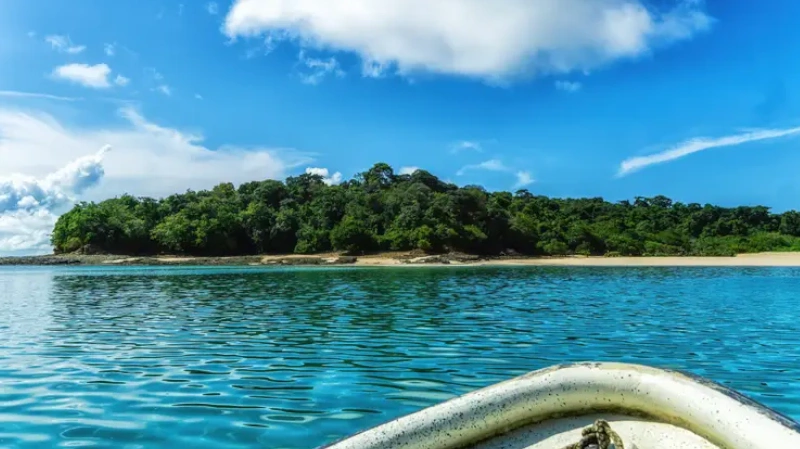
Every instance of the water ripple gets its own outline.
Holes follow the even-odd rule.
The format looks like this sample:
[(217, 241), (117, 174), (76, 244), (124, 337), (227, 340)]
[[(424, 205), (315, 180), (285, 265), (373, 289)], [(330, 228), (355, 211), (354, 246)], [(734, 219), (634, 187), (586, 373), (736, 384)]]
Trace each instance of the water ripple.
[(800, 418), (800, 313), (796, 306), (800, 269), (673, 268), (603, 269), (575, 268), (476, 268), (397, 270), (142, 268), (0, 268), (0, 447), (29, 448), (71, 446), (102, 448), (164, 448), (178, 446), (201, 448), (311, 448), (449, 398), (551, 364), (577, 360), (615, 360), (689, 370), (721, 382), (796, 418)]

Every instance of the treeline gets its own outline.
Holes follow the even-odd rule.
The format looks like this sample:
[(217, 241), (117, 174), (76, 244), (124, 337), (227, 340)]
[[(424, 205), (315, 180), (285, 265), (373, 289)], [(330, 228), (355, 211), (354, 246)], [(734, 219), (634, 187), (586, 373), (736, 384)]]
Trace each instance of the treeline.
[(244, 183), (237, 188), (229, 183), (221, 184), (208, 191), (189, 191), (159, 200), (124, 196), (97, 203), (81, 203), (59, 218), (51, 236), (56, 253), (72, 252), (90, 245), (97, 250), (118, 254), (154, 254), (161, 253), (214, 256), (275, 253), (314, 253), (334, 250), (358, 253), (387, 250), (457, 251), (476, 254), (585, 255), (732, 255), (738, 253), (800, 249), (800, 213), (792, 211), (774, 215), (764, 206), (731, 208), (674, 202), (663, 196), (611, 203), (600, 198), (558, 199), (533, 195), (524, 189), (516, 192), (489, 192), (478, 186), (456, 187), (421, 169), (410, 175), (396, 175), (389, 165), (379, 164), (340, 185), (326, 185), (320, 176), (306, 174), (289, 178), (284, 182), (272, 180)]

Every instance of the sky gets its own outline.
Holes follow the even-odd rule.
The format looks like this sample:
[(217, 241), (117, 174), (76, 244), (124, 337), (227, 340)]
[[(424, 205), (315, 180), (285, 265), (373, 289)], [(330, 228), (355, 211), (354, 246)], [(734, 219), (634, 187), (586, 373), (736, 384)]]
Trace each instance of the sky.
[(461, 0), (229, 0), (212, 2), (182, 0), (114, 1), (0, 0), (0, 254), (47, 253), (53, 222), (77, 201), (96, 201), (126, 193), (158, 197), (227, 182), (282, 178), (308, 172), (323, 175), (328, 183), (338, 183), (382, 161), (404, 174), (422, 168), (458, 185), (479, 184), (490, 190), (518, 190), (558, 197), (603, 197), (612, 201), (662, 194), (686, 203), (771, 206), (775, 212), (800, 208), (800, 75), (800, 32), (796, 26), (800, 2), (783, 0)]

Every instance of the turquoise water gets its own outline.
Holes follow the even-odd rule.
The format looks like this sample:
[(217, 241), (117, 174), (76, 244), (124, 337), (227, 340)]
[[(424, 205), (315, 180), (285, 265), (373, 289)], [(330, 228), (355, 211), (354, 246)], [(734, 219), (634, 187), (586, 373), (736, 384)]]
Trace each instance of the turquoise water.
[(688, 370), (721, 382), (798, 420), (800, 413), (800, 269), (731, 268), (629, 269), (599, 268), (289, 269), (179, 269), (3, 268), (0, 277), (0, 448), (39, 448), (78, 446), (105, 448), (311, 448), (458, 395), (550, 364), (579, 360), (625, 361)]

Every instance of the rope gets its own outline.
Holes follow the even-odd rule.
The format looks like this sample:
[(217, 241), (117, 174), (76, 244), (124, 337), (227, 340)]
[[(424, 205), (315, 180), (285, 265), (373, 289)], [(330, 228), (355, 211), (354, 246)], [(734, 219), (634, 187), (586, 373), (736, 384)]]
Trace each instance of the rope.
[(605, 420), (597, 419), (594, 424), (583, 429), (581, 440), (577, 443), (565, 447), (562, 449), (624, 449), (623, 442), (617, 433), (611, 429), (610, 425)]

